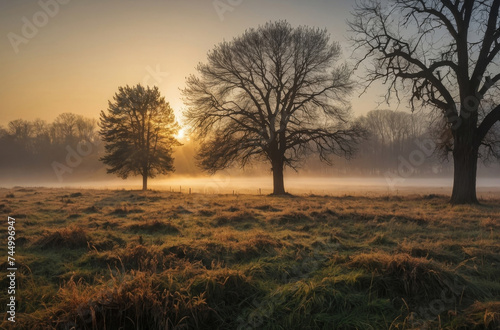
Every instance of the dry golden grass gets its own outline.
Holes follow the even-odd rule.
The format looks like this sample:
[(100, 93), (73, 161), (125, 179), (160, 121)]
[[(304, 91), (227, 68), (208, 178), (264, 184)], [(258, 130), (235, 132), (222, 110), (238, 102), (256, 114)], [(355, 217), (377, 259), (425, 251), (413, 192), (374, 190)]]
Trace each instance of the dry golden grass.
[[(496, 329), (500, 327), (500, 200), (485, 200), (480, 206), (450, 206), (445, 196), (428, 195), (363, 197), (299, 196), (282, 197), (184, 194), (155, 191), (129, 191), (26, 188), (0, 189), (0, 214), (16, 218), (16, 261), (18, 265), (17, 327), (35, 329), (58, 328), (108, 329), (223, 328), (304, 329), (326, 328), (349, 329), (481, 328)], [(2, 272), (1, 286), (7, 288), (7, 279)], [(7, 298), (5, 289), (0, 294), (2, 301)], [(8, 328), (11, 324), (4, 319), (2, 326)]]

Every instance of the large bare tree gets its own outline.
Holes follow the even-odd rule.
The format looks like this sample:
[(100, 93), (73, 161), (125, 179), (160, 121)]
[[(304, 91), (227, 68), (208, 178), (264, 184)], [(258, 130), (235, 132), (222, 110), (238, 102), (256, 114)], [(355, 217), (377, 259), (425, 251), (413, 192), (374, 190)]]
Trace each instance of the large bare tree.
[(310, 152), (317, 152), (322, 160), (329, 162), (332, 154), (350, 156), (363, 132), (357, 127), (349, 125), (350, 109), (345, 98), (352, 89), (349, 71), (346, 66), (334, 66), (341, 53), (337, 43), (331, 43), (327, 31), (306, 27), (293, 28), (285, 21), (268, 23), (256, 29), (249, 29), (230, 42), (222, 42), (208, 53), (208, 63), (197, 65), (198, 76), (192, 75), (187, 79), (187, 86), (183, 92), (188, 108), (185, 112), (185, 117), (194, 134), (201, 142), (198, 157), (200, 166), (212, 173), (239, 162), (242, 167), (253, 159), (264, 159), (271, 163), (273, 175), (274, 194), (285, 194), (283, 172), (285, 165), (295, 169), (299, 161)]
[(449, 146), (454, 160), (454, 179), (451, 204), (477, 203), (476, 188), (477, 162), (481, 147), (486, 144), (488, 132), (500, 118), (500, 105), (498, 101), (499, 63), (500, 39), (499, 0), (478, 1), (474, 0), (389, 0), (384, 8), (380, 0), (366, 0), (357, 4), (350, 25), (353, 32), (353, 41), (357, 48), (364, 50), (360, 62), (367, 64), (367, 84), (379, 80), (389, 85), (387, 99), (394, 95), (400, 100), (400, 96), (406, 94), (412, 107), (426, 106), (443, 113), (452, 140)]

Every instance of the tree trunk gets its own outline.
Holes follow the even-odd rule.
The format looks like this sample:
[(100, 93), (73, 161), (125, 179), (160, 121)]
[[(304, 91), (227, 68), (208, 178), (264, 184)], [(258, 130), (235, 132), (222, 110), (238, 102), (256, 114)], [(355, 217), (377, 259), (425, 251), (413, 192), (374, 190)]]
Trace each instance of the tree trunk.
[(147, 191), (147, 180), (148, 176), (147, 175), (143, 175), (143, 186), (142, 190), (145, 191)]
[(277, 160), (276, 160), (272, 162), (273, 164), (272, 170), (273, 174), (273, 195), (284, 195), (285, 193), (284, 183), (283, 170), (283, 161)]
[(452, 204), (478, 204), (476, 192), (476, 183), (478, 154), (478, 148), (466, 143), (457, 144), (455, 140), (456, 146), (455, 144), (453, 153), (454, 165), (454, 179), (452, 196), (450, 202)]

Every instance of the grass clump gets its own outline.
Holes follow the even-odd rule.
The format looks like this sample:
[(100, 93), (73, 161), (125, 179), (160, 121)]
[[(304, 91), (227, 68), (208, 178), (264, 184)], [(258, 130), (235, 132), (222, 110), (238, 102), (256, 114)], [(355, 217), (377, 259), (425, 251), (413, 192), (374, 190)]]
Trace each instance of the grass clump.
[[(257, 222), (258, 222), (258, 220), (253, 213), (249, 212), (239, 212), (234, 214), (224, 215), (219, 216), (214, 219), (213, 224), (216, 227), (229, 225), (234, 226), (244, 223), (248, 223), (253, 224)], [(232, 212), (234, 211), (230, 211), (228, 212)]]
[(99, 208), (94, 205), (93, 205), (89, 207), (88, 207), (83, 210), (84, 213), (98, 213), (100, 212)]
[(310, 217), (304, 213), (300, 212), (297, 212), (293, 211), (295, 212), (285, 213), (283, 214), (276, 219), (273, 219), (272, 222), (274, 222), (280, 225), (287, 225), (300, 224), (307, 223), (311, 221)]
[(461, 327), (466, 327), (472, 329), (500, 329), (500, 301), (492, 301), (488, 302), (476, 302), (469, 307), (465, 311), (465, 315), (461, 317), (454, 322)]
[(230, 270), (226, 268), (213, 270), (198, 276), (193, 280), (192, 289), (193, 294), (203, 295), (206, 299), (207, 304), (215, 311), (217, 311), (217, 315), (213, 315), (209, 323), (211, 324), (210, 328), (222, 327), (226, 329), (233, 329), (237, 328), (239, 319), (236, 316), (243, 310), (251, 305), (251, 299), (260, 295), (261, 291), (250, 278), (238, 271)]
[(119, 328), (142, 329), (195, 328), (202, 328), (206, 322), (211, 311), (206, 302), (203, 293), (199, 295), (192, 295), (183, 288), (176, 288), (176, 284), (171, 280), (161, 278), (161, 276), (139, 271), (131, 271), (130, 273), (118, 274), (109, 281), (102, 281), (96, 285), (90, 285), (82, 281), (76, 282), (72, 279), (64, 284), (58, 293), (59, 304), (47, 311), (46, 317), (39, 320), (29, 319), (24, 323), (32, 329), (57, 328), (63, 329), (67, 328), (90, 329)]
[(124, 217), (129, 214), (136, 213), (142, 213), (145, 211), (144, 210), (138, 207), (130, 207), (126, 205), (123, 205), (123, 206), (115, 208), (111, 213), (110, 211), (110, 215), (116, 215), (114, 216)]
[(70, 248), (68, 249), (84, 248), (88, 246), (89, 239), (85, 230), (81, 228), (67, 228), (53, 231), (46, 234), (34, 242), (32, 246), (38, 247), (42, 249), (57, 248)]
[(274, 207), (274, 206), (268, 204), (264, 204), (264, 205), (255, 206), (252, 208), (259, 210), (267, 212), (280, 212), (283, 210)]
[(170, 222), (165, 222), (157, 220), (152, 221), (147, 221), (143, 223), (137, 224), (128, 225), (128, 229), (134, 232), (141, 232), (151, 234), (155, 233), (170, 234), (177, 234), (181, 231), (174, 225)]
[(380, 253), (361, 254), (354, 256), (348, 264), (349, 268), (362, 269), (371, 275), (366, 276), (363, 285), (381, 297), (399, 297), (400, 301), (395, 300), (396, 305), (406, 302), (412, 306), (420, 306), (436, 299), (441, 299), (444, 295), (453, 296), (453, 302), (458, 304), (460, 300), (467, 299), (471, 300), (489, 297), (488, 293), (480, 289), (460, 276), (428, 259), (412, 257), (406, 254), (398, 254), (392, 255)]
[(368, 296), (358, 292), (345, 293), (337, 289), (334, 283), (327, 280), (300, 280), (283, 286), (268, 296), (254, 304), (254, 309), (246, 316), (247, 324), (252, 327), (299, 329), (322, 329), (326, 328), (347, 329), (377, 329), (387, 328), (387, 322), (384, 317), (390, 318), (396, 316), (388, 299), (374, 299), (370, 301)]

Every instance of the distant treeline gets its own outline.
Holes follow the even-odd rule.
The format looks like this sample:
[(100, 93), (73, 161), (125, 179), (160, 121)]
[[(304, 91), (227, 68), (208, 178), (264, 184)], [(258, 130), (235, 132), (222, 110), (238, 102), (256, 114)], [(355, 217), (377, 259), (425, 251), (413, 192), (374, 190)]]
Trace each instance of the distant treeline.
[(312, 172), (318, 172), (336, 174), (380, 176), (390, 173), (407, 175), (410, 171), (412, 175), (431, 174), (444, 174), (452, 170), (452, 165), (447, 162), (443, 162), (442, 151), (432, 135), (431, 121), (424, 116), (401, 111), (383, 110), (374, 110), (355, 119), (368, 133), (367, 139), (360, 144), (354, 158), (346, 160), (339, 157), (334, 159), (334, 166), (329, 166), (320, 162), (309, 163), (306, 167)]
[[(2, 177), (35, 177), (44, 176), (49, 180), (58, 178), (56, 174), (58, 169), (60, 174), (63, 168), (68, 173), (91, 173), (102, 167), (98, 159), (98, 153), (103, 151), (103, 146), (99, 138), (96, 120), (70, 113), (62, 113), (51, 123), (38, 119), (31, 121), (19, 119), (9, 122), (7, 127), (0, 127), (0, 148), (2, 156), (0, 160), (0, 167), (2, 171)], [(52, 175), (47, 177), (48, 173)]]
[[(71, 113), (63, 113), (50, 123), (39, 119), (32, 121), (19, 119), (9, 122), (6, 127), (0, 127), (0, 169), (2, 178), (40, 178), (49, 181), (75, 180), (88, 178), (105, 177), (104, 165), (98, 160), (104, 153), (104, 146), (98, 134), (99, 128), (96, 120)], [(339, 157), (333, 159), (333, 166), (320, 162), (315, 156), (302, 164), (300, 173), (307, 175), (384, 175), (389, 172), (401, 175), (411, 170), (413, 175), (451, 174), (452, 164), (443, 160), (442, 153), (438, 147), (439, 143), (431, 136), (430, 122), (423, 116), (400, 111), (382, 110), (374, 110), (356, 119), (368, 132), (368, 139), (359, 145), (355, 157), (347, 161)], [(176, 174), (201, 174), (195, 165), (195, 144), (189, 141), (182, 141), (184, 145), (178, 148), (174, 155), (175, 159)], [(269, 170), (266, 165), (258, 163), (244, 171), (255, 173)]]

